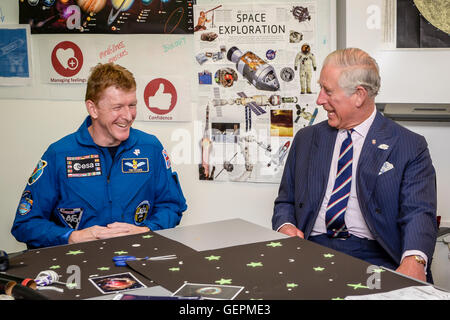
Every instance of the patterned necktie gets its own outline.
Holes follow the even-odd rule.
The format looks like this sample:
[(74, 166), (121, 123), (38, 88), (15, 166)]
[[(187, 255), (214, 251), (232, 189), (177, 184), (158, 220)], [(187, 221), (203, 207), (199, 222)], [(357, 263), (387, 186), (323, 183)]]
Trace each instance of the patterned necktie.
[(350, 194), (352, 177), (353, 145), (351, 137), (351, 132), (355, 131), (352, 129), (347, 131), (347, 138), (342, 143), (338, 160), (338, 165), (336, 178), (333, 190), (327, 206), (326, 215), (326, 225), (328, 237), (337, 238), (341, 238), (349, 236), (345, 223), (345, 214), (347, 207), (348, 201)]

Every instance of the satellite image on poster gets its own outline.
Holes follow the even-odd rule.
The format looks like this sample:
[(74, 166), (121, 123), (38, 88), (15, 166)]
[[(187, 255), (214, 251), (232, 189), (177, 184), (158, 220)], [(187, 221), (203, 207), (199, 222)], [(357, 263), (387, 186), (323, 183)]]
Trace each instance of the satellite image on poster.
[(31, 33), (98, 33), (125, 34), (182, 34), (193, 33), (193, 1), (189, 0), (19, 0), (19, 21), (23, 24), (29, 24), (31, 28)]

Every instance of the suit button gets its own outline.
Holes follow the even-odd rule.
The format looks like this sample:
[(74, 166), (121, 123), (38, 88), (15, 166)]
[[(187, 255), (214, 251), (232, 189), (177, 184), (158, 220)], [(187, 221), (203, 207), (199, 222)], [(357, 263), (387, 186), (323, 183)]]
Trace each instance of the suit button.
[(301, 208), (303, 207), (303, 203), (299, 203), (298, 207), (299, 205), (299, 208)]
[(376, 208), (375, 211), (376, 213), (380, 214), (381, 213), (381, 209), (380, 208)]

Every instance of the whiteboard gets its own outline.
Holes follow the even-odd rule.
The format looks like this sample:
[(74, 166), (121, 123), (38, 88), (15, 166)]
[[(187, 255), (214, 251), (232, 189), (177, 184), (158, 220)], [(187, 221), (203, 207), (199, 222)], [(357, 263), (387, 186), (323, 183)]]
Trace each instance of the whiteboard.
[(383, 5), (385, 0), (346, 0), (346, 17), (342, 17), (346, 20), (346, 47), (358, 47), (366, 51), (376, 59), (380, 67), (381, 79), (381, 90), (375, 102), (379, 103), (450, 103), (450, 92), (449, 88), (450, 78), (450, 49), (385, 49), (383, 43)]

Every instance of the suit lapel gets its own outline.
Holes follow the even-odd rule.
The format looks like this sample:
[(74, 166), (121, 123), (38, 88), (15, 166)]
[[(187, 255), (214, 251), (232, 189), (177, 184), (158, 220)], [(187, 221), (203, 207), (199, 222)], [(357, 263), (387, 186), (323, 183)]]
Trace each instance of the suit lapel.
[(378, 111), (377, 114), (365, 140), (361, 153), (358, 165), (357, 176), (358, 197), (362, 197), (362, 200), (368, 201), (373, 191), (381, 168), (394, 148), (397, 141), (398, 137), (393, 134), (388, 122)]
[(335, 142), (338, 131), (326, 124), (324, 130), (318, 130), (321, 128), (316, 128), (313, 137), (311, 150), (308, 176), (309, 200), (318, 211), (325, 192), (328, 179)]

